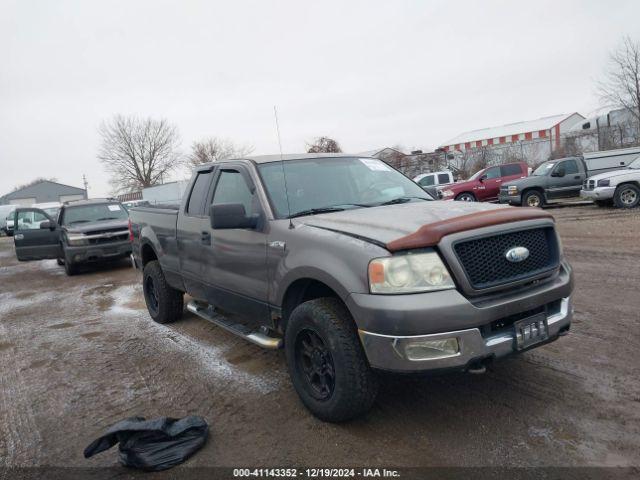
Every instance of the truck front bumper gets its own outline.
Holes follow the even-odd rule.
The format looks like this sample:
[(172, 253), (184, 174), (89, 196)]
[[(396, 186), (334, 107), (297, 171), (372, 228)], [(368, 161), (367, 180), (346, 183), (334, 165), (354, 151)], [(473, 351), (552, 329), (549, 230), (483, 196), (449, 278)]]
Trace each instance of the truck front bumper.
[(522, 204), (522, 199), (521, 194), (510, 195), (506, 193), (500, 192), (498, 199), (500, 204), (516, 205), (518, 206)]
[[(573, 277), (571, 268), (568, 263), (562, 262), (558, 274), (551, 279), (530, 285), (525, 288), (480, 300), (470, 300), (454, 289), (421, 294), (405, 295), (385, 295), (351, 294), (346, 303), (357, 324), (360, 338), (370, 365), (376, 369), (400, 372), (422, 372), (434, 370), (453, 369), (465, 370), (472, 365), (490, 358), (497, 358), (521, 351), (518, 345), (515, 324), (533, 317), (544, 319), (546, 337), (534, 347), (555, 340), (561, 334), (569, 330), (573, 310), (570, 297), (573, 289)], [(416, 359), (410, 352), (414, 347), (440, 340), (445, 346), (458, 345), (453, 352), (444, 347), (442, 355)]]
[[(465, 370), (488, 359), (499, 358), (518, 352), (515, 328), (512, 327), (484, 336), (479, 328), (475, 328), (420, 336), (402, 336), (382, 335), (359, 330), (360, 337), (370, 364), (373, 368), (397, 372), (415, 372), (456, 369)], [(546, 316), (547, 336), (545, 340), (529, 347), (533, 348), (557, 339), (562, 334), (568, 332), (572, 317), (572, 306), (570, 297), (566, 297), (559, 302), (557, 310)], [(457, 345), (457, 352), (443, 351), (439, 354), (427, 359), (411, 359), (410, 349), (415, 346), (430, 345), (452, 341)]]
[(104, 261), (127, 257), (132, 253), (131, 243), (127, 240), (118, 242), (81, 246), (73, 246), (65, 245), (65, 251), (66, 257), (74, 263), (85, 263), (97, 261)]
[(580, 196), (585, 199), (594, 201), (599, 200), (609, 200), (613, 198), (616, 188), (617, 187), (597, 187), (592, 190), (587, 190), (581, 189)]

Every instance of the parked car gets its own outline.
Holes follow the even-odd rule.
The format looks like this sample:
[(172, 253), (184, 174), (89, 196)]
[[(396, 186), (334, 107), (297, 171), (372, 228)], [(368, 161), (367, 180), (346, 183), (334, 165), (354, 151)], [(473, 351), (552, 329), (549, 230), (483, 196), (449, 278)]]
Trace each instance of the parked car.
[[(10, 237), (13, 233), (13, 212), (17, 206), (14, 205), (0, 205), (0, 230)], [(8, 226), (8, 221), (11, 223)]]
[(454, 183), (454, 178), (452, 172), (448, 171), (440, 171), (438, 172), (432, 172), (418, 175), (413, 180), (435, 199), (438, 197), (438, 187)]
[(630, 208), (637, 207), (640, 203), (640, 155), (629, 166), (623, 169), (615, 170), (589, 177), (584, 183), (581, 192), (581, 197), (592, 200), (599, 206), (604, 206), (612, 204), (619, 208)]
[[(292, 382), (306, 408), (325, 421), (343, 421), (369, 410), (376, 396), (376, 370), (411, 373), (451, 370), (483, 372), (485, 362), (545, 344), (568, 332), (571, 321), (572, 271), (565, 259), (551, 215), (539, 209), (524, 210), (486, 204), (450, 204), (434, 201), (413, 182), (380, 160), (336, 154), (308, 154), (221, 161), (197, 167), (179, 208), (133, 208), (130, 214), (134, 265), (141, 270), (144, 296), (151, 319), (163, 324), (181, 318), (185, 291), (193, 298), (186, 309), (264, 348), (283, 348)], [(229, 318), (214, 314), (214, 309), (233, 314)]]
[(532, 207), (540, 207), (561, 199), (574, 198), (579, 198), (584, 181), (589, 177), (624, 167), (631, 163), (640, 153), (640, 148), (635, 148), (587, 153), (582, 156), (570, 157), (544, 162), (527, 178), (503, 183), (500, 189), (500, 203)]
[(93, 199), (68, 202), (63, 204), (56, 219), (41, 209), (35, 207), (17, 208), (14, 214), (16, 225), (14, 236), (15, 249), (18, 260), (25, 261), (47, 259), (57, 259), (59, 265), (64, 265), (67, 275), (75, 275), (79, 265), (100, 261), (121, 259), (129, 256), (131, 252), (128, 227), (128, 211), (115, 199)]
[(498, 196), (501, 184), (506, 181), (527, 177), (528, 173), (528, 165), (524, 162), (517, 162), (496, 166), (488, 167), (477, 172), (466, 181), (456, 183), (439, 189), (439, 195), (444, 200), (454, 200), (472, 202), (494, 201), (498, 200)]

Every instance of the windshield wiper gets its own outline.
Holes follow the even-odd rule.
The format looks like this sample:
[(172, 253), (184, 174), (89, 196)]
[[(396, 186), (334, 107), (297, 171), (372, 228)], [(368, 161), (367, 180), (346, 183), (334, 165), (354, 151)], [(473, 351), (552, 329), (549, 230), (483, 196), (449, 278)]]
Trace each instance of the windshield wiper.
[(301, 211), (292, 214), (287, 218), (294, 218), (302, 216), (319, 214), (324, 213), (336, 212), (345, 210), (345, 208), (337, 207), (324, 207), (322, 208), (313, 208)]
[(120, 219), (117, 217), (103, 217), (105, 218), (100, 218), (95, 221), (98, 221), (115, 220)]
[(427, 198), (415, 196), (405, 196), (403, 197), (398, 197), (382, 203), (378, 204), (380, 206), (389, 205), (400, 204), (409, 202), (413, 199), (418, 199), (427, 201), (431, 201), (433, 200)]
[(80, 220), (76, 220), (68, 223), (69, 225), (79, 223), (86, 223), (91, 221), (89, 220), (84, 219)]

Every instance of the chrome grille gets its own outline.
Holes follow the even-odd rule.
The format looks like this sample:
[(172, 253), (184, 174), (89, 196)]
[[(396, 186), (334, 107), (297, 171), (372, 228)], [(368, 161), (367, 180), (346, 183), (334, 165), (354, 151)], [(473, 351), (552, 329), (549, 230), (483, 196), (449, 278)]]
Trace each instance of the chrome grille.
[[(559, 250), (555, 233), (552, 227), (544, 227), (505, 233), (468, 240), (461, 240), (453, 245), (453, 249), (473, 289), (484, 289), (530, 278), (555, 269), (559, 266)], [(507, 260), (506, 252), (515, 247), (526, 247), (529, 251), (529, 256), (523, 261), (515, 263)]]

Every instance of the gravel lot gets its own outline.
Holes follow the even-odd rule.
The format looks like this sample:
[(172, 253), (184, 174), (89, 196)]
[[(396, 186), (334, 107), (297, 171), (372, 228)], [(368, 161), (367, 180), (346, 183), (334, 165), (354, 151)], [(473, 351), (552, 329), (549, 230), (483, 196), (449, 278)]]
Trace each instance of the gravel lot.
[(0, 466), (111, 466), (117, 462), (115, 449), (85, 461), (82, 449), (112, 423), (129, 416), (180, 416), (199, 413), (211, 423), (211, 437), (205, 448), (186, 464), (190, 466), (454, 466), (640, 466), (640, 239), (640, 212), (586, 207), (554, 208), (565, 249), (576, 273), (575, 318), (570, 335), (554, 343), (499, 363), (485, 375), (456, 374), (426, 378), (385, 376), (378, 401), (369, 416), (344, 425), (325, 424), (312, 417), (300, 403), (287, 377), (283, 351), (264, 351), (191, 314), (176, 324), (164, 326), (153, 323), (146, 312), (137, 273), (125, 261), (68, 278), (55, 261), (17, 263), (10, 238), (0, 238), (0, 435)]

